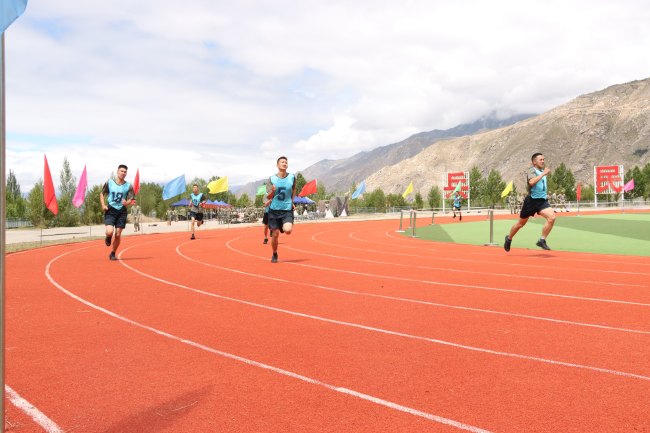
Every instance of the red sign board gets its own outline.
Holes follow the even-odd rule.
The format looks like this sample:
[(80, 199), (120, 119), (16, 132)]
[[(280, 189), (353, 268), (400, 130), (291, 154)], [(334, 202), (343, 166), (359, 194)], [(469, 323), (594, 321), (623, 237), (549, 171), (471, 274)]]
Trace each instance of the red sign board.
[(597, 194), (606, 194), (619, 193), (622, 191), (624, 180), (623, 165), (614, 165), (612, 166), (596, 166), (594, 169), (594, 178)]
[(459, 191), (460, 195), (465, 199), (468, 199), (470, 194), (469, 185), (469, 172), (456, 172), (454, 173), (448, 172), (445, 181), (445, 185), (443, 188), (443, 194), (445, 198), (449, 198), (459, 183), (461, 183), (461, 187)]

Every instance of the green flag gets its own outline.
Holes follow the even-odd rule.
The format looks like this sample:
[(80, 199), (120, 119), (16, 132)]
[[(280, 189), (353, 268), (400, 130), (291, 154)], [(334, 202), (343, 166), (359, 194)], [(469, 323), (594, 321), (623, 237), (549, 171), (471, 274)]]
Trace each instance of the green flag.
[(262, 196), (266, 194), (266, 185), (264, 184), (257, 188), (256, 196), (262, 195)]

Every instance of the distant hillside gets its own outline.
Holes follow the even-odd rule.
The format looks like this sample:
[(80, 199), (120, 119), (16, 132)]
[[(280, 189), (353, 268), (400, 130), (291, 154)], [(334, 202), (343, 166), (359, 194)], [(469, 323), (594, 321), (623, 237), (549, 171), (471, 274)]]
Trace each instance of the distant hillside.
[(581, 96), (565, 104), (540, 115), (506, 127), (469, 136), (438, 141), (418, 154), (391, 166), (385, 166), (368, 177), (366, 181), (368, 191), (380, 187), (387, 193), (404, 191), (409, 182), (413, 181), (415, 190), (425, 195), (433, 184), (441, 186), (443, 174), (448, 171), (466, 171), (476, 164), (485, 175), (492, 168), (498, 169), (506, 181), (514, 179), (518, 188), (524, 188), (524, 172), (529, 165), (531, 155), (538, 151), (545, 154), (547, 165), (554, 169), (562, 162), (573, 171), (577, 179), (584, 182), (593, 183), (593, 165), (623, 164), (626, 168), (650, 162), (650, 78), (614, 86), (594, 93)]
[[(354, 182), (359, 182), (383, 167), (392, 165), (415, 155), (432, 144), (439, 140), (452, 137), (459, 137), (483, 131), (510, 125), (533, 116), (532, 114), (523, 114), (503, 119), (499, 119), (494, 115), (487, 116), (468, 124), (462, 124), (447, 130), (435, 130), (416, 134), (400, 142), (382, 146), (370, 151), (361, 152), (347, 158), (335, 160), (323, 160), (303, 170), (299, 170), (307, 180), (317, 179), (319, 183), (325, 185), (327, 191), (347, 191)], [(250, 196), (254, 194), (258, 186), (267, 179), (262, 179), (242, 186), (238, 189), (237, 194), (246, 193)]]

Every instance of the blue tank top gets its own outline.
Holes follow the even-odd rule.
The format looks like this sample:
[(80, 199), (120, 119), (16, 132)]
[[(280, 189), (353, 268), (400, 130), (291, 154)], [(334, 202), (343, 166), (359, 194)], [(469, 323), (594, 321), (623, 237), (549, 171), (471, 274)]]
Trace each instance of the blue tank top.
[[(534, 186), (530, 188), (530, 194), (532, 198), (537, 199), (547, 199), (547, 179), (545, 175), (541, 180), (537, 182)], [(533, 168), (536, 175), (535, 177), (541, 175), (543, 172), (535, 168)]]
[(456, 195), (454, 198), (454, 207), (460, 207), (461, 205), (461, 197), (460, 195)]
[(107, 183), (108, 185), (108, 205), (114, 208), (119, 210), (123, 208), (122, 200), (126, 198), (128, 193), (131, 186), (129, 182), (125, 182), (124, 184), (118, 185), (113, 179), (109, 179)]
[(295, 181), (295, 176), (288, 172), (286, 177), (281, 178), (276, 175), (271, 176), (270, 181), (276, 187), (274, 196), (270, 205), (270, 210), (292, 210), (292, 192)]
[(190, 194), (191, 202), (192, 206), (197, 207), (198, 207), (202, 200), (203, 193), (200, 193), (196, 195), (192, 193)]

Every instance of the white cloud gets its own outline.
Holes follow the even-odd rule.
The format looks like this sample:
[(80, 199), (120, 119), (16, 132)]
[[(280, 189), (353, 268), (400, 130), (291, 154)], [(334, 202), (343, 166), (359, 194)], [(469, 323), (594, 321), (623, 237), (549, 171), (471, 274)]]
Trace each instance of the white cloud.
[(273, 171), (278, 154), (287, 154), (295, 171), (323, 158), (335, 159), (398, 141), (417, 131), (448, 128), (494, 111), (511, 113), (545, 111), (576, 96), (622, 82), (647, 77), (650, 61), (644, 54), (650, 47), (650, 12), (643, 1), (604, 2), (560, 1), (435, 2), (416, 0), (401, 4), (385, 1), (330, 1), (246, 0), (237, 2), (189, 0), (180, 5), (169, 0), (111, 1), (43, 0), (29, 3), (26, 12), (6, 33), (7, 167), (14, 170), (23, 188), (34, 184), (42, 170), (42, 154), (47, 152), (53, 172), (58, 173), (64, 154), (79, 173), (86, 162), (91, 182), (100, 182), (120, 163), (142, 168), (143, 180), (162, 182), (184, 172), (188, 178), (228, 175), (232, 185), (258, 179)]

